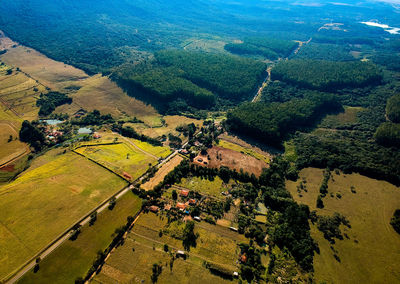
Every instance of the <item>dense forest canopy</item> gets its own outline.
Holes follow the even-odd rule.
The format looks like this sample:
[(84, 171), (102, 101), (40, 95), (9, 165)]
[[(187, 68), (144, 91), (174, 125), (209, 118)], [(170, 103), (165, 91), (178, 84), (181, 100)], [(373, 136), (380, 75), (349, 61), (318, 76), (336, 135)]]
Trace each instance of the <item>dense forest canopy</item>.
[(352, 61), (356, 59), (350, 54), (350, 47), (341, 45), (333, 44), (320, 44), (311, 42), (303, 46), (299, 51), (293, 58), (300, 59), (326, 60), (333, 61)]
[(301, 100), (296, 98), (284, 103), (244, 103), (234, 110), (228, 113), (228, 118), (227, 123), (233, 131), (260, 139), (269, 144), (278, 144), (286, 137), (288, 133), (292, 132), (300, 128), (312, 125), (319, 116), (328, 112), (341, 110), (341, 106), (338, 102), (334, 95), (315, 93), (311, 93)]
[(320, 60), (291, 60), (287, 61), (282, 61), (273, 68), (271, 75), (273, 80), (280, 80), (303, 87), (325, 91), (335, 91), (335, 90), (347, 87), (361, 87), (369, 85), (379, 84), (382, 79), (381, 71), (374, 64), (367, 62), (336, 62)]
[(391, 121), (396, 123), (400, 123), (400, 94), (397, 94), (388, 99), (386, 107), (386, 112), (388, 117)]
[(271, 38), (266, 38), (253, 37), (249, 38), (245, 38), (242, 43), (235, 43), (227, 44), (224, 48), (228, 51), (232, 53), (243, 55), (259, 55), (272, 60), (276, 60), (280, 57), (285, 57), (289, 56), (294, 49), (299, 45), (298, 42), (292, 41), (275, 39)]

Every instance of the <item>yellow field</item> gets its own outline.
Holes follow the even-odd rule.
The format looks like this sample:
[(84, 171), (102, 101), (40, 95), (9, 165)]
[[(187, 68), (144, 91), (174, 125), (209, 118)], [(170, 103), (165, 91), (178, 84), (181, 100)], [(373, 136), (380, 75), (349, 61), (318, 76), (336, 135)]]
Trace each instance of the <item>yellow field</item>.
[(161, 182), (162, 182), (166, 175), (173, 170), (176, 166), (180, 164), (183, 159), (180, 155), (176, 155), (172, 158), (159, 169), (156, 173), (154, 177), (153, 177), (147, 182), (140, 186), (145, 190), (151, 190)]
[(81, 108), (90, 111), (97, 109), (104, 113), (109, 113), (118, 118), (128, 116), (133, 117), (135, 116), (151, 126), (159, 124), (161, 117), (153, 107), (146, 105), (142, 102), (130, 97), (121, 89), (107, 77), (97, 75), (90, 77), (83, 71), (69, 65), (50, 59), (44, 55), (30, 48), (19, 45), (15, 48), (10, 47), (17, 43), (5, 37), (0, 38), (0, 50), (4, 48), (8, 49), (7, 53), (3, 54), (0, 59), (9, 65), (14, 67), (18, 67), (32, 78), (34, 82), (37, 80), (37, 84), (46, 86), (55, 91), (66, 93), (74, 99), (72, 105), (65, 105), (57, 108), (56, 112), (61, 113), (67, 113), (71, 115)]
[(202, 125), (202, 121), (181, 116), (174, 115), (176, 116), (164, 116), (165, 124), (163, 125), (159, 125), (155, 127), (149, 127), (144, 124), (127, 124), (135, 129), (138, 133), (143, 134), (150, 137), (155, 138), (171, 133), (174, 135), (178, 136), (183, 140), (185, 140), (184, 136), (180, 133), (176, 131), (176, 127), (186, 124), (194, 123), (196, 126), (201, 127)]
[(69, 240), (65, 242), (50, 255), (40, 262), (40, 270), (36, 273), (30, 271), (17, 283), (73, 283), (79, 277), (84, 277), (95, 259), (98, 251), (107, 248), (113, 239), (112, 235), (116, 229), (126, 224), (126, 220), (127, 216), (133, 216), (141, 209), (141, 199), (131, 193), (127, 193), (117, 201), (116, 205), (113, 210), (106, 210), (97, 215), (97, 219), (93, 226), (85, 225), (82, 229), (77, 239), (73, 241)]
[(0, 187), (0, 194), (2, 202), (0, 204), (0, 252), (0, 280), (16, 269), (42, 249), (54, 239), (95, 207), (126, 185), (123, 180), (97, 165), (74, 153), (68, 152), (64, 154), (58, 152), (51, 161), (46, 162), (47, 158), (42, 158), (37, 165), (29, 169), (11, 183)]
[(234, 150), (234, 151), (246, 154), (247, 155), (251, 156), (259, 160), (266, 162), (267, 164), (270, 162), (270, 158), (269, 154), (266, 154), (264, 155), (251, 148), (249, 148), (243, 147), (237, 144), (229, 142), (225, 140), (221, 139), (222, 140), (219, 140), (218, 146), (228, 149)]
[(116, 173), (122, 176), (124, 172), (128, 173), (132, 177), (132, 181), (136, 179), (145, 173), (149, 167), (149, 164), (154, 165), (157, 163), (157, 159), (151, 156), (147, 155), (141, 151), (126, 143), (120, 143), (118, 144), (110, 145), (88, 146), (76, 149), (75, 151), (84, 155), (89, 158), (94, 160)]
[(125, 244), (114, 251), (99, 274), (95, 278), (95, 283), (119, 283), (139, 282), (144, 279), (145, 283), (150, 282), (152, 264), (160, 262), (163, 266), (163, 270), (159, 278), (157, 283), (229, 283), (230, 281), (225, 280), (212, 274), (202, 265), (204, 261), (213, 262), (234, 271), (239, 271), (236, 262), (239, 252), (237, 244), (245, 240), (244, 236), (231, 231), (229, 229), (218, 226), (205, 223), (196, 223), (195, 231), (199, 234), (196, 248), (192, 247), (186, 260), (176, 259), (171, 272), (169, 265), (171, 257), (163, 251), (163, 245), (168, 244), (170, 250), (174, 250), (183, 249), (182, 245), (182, 241), (175, 239), (165, 233), (159, 238), (159, 230), (166, 228), (167, 222), (166, 218), (161, 218), (151, 213), (147, 214), (142, 214), (131, 233), (129, 234)]
[[(4, 123), (0, 122), (0, 165), (15, 158), (20, 156), (25, 153), (29, 153), (29, 149), (26, 144), (19, 141), (18, 138), (18, 134), (16, 130), (8, 123)], [(12, 137), (12, 141), (9, 142), (10, 136)]]
[[(312, 237), (318, 242), (321, 252), (315, 255), (314, 262), (316, 282), (325, 281), (329, 283), (396, 283), (400, 278), (400, 254), (399, 249), (400, 235), (395, 232), (389, 223), (394, 211), (400, 207), (400, 189), (386, 182), (372, 179), (356, 174), (346, 175), (342, 173), (338, 175), (332, 172), (333, 179), (328, 182), (328, 194), (323, 200), (325, 209), (316, 209), (316, 200), (322, 180), (322, 170), (310, 168), (300, 171), (300, 177), (306, 179), (307, 192), (302, 191), (300, 197), (296, 188), (299, 182), (288, 182), (287, 187), (292, 194), (296, 201), (309, 205), (311, 210), (316, 210), (321, 215), (331, 215), (335, 212), (342, 214), (350, 221), (351, 230), (341, 226), (342, 233), (346, 233), (350, 237), (343, 240), (337, 240), (334, 249), (338, 251), (340, 262), (335, 259), (329, 242), (323, 238), (323, 234), (312, 225)], [(350, 186), (354, 186), (356, 193), (351, 192)], [(342, 198), (336, 197), (338, 192)]]

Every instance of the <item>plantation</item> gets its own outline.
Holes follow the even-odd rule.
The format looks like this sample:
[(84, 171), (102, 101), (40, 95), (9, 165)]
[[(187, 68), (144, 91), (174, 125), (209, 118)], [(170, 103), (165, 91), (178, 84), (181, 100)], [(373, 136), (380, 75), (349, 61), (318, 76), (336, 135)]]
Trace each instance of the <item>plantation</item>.
[(38, 166), (34, 162), (31, 168), (25, 172), (12, 182), (0, 188), (0, 194), (2, 198), (0, 218), (2, 226), (0, 243), (3, 253), (0, 259), (1, 266), (0, 275), (2, 279), (29, 259), (76, 222), (84, 215), (127, 184), (123, 180), (91, 162), (73, 153), (69, 152), (65, 154), (60, 153), (48, 160), (44, 157), (38, 161)]
[[(315, 225), (311, 225), (312, 236), (318, 243), (321, 252), (315, 255), (314, 265), (315, 273), (315, 280), (319, 282), (338, 283), (344, 282), (349, 283), (372, 282), (396, 282), (399, 269), (399, 256), (396, 251), (400, 237), (390, 225), (390, 221), (399, 204), (400, 193), (398, 188), (386, 182), (372, 179), (356, 174), (347, 174), (331, 172), (331, 177), (328, 183), (328, 194), (323, 200), (325, 209), (316, 209), (316, 201), (322, 180), (322, 170), (311, 168), (300, 171), (300, 179), (296, 182), (288, 182), (287, 187), (297, 202), (306, 204), (320, 216), (331, 216), (336, 212), (344, 216), (349, 222), (351, 227), (340, 226), (343, 239), (336, 239), (334, 244), (329, 243)], [(306, 191), (300, 189), (300, 194), (298, 190), (299, 182), (304, 181)], [(373, 227), (377, 234), (370, 233)]]
[(370, 85), (376, 85), (380, 83), (382, 79), (382, 75), (378, 67), (372, 63), (364, 62), (338, 62), (310, 60), (290, 60), (288, 61), (283, 61), (278, 64), (272, 69), (271, 76), (272, 80), (279, 80), (297, 85), (302, 87), (324, 91), (333, 91), (347, 87), (364, 87)]

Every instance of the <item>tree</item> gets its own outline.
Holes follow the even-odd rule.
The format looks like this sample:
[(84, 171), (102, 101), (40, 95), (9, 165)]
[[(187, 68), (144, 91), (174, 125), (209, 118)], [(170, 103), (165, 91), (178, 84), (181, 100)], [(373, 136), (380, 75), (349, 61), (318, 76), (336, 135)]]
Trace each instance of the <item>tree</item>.
[(391, 219), (390, 223), (396, 232), (400, 234), (400, 209), (396, 209), (394, 213), (392, 218)]
[(176, 190), (173, 190), (172, 193), (172, 198), (175, 202), (176, 201), (178, 196)]
[(168, 244), (164, 244), (163, 248), (165, 252), (168, 252), (169, 251), (169, 247)]
[(195, 223), (192, 221), (187, 221), (185, 227), (183, 231), (183, 245), (185, 249), (189, 251), (191, 246), (196, 247), (196, 242), (198, 235), (194, 233), (194, 231)]
[(323, 200), (322, 199), (321, 195), (318, 195), (317, 202), (316, 204), (317, 208), (321, 208), (320, 209), (324, 208)]
[(156, 283), (158, 280), (159, 275), (162, 273), (162, 266), (157, 263), (154, 263), (152, 269), (152, 274), (151, 279), (152, 283)]

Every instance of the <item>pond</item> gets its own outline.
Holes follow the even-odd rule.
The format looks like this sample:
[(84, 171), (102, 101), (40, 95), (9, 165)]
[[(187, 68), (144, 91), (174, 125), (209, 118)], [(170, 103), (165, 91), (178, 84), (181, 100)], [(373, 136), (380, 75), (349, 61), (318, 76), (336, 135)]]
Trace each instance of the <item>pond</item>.
[(81, 128), (78, 130), (78, 134), (91, 134), (92, 132), (93, 131), (89, 128)]
[(48, 120), (44, 120), (44, 122), (45, 122), (49, 125), (55, 125), (65, 122), (60, 120), (54, 119), (50, 119)]

